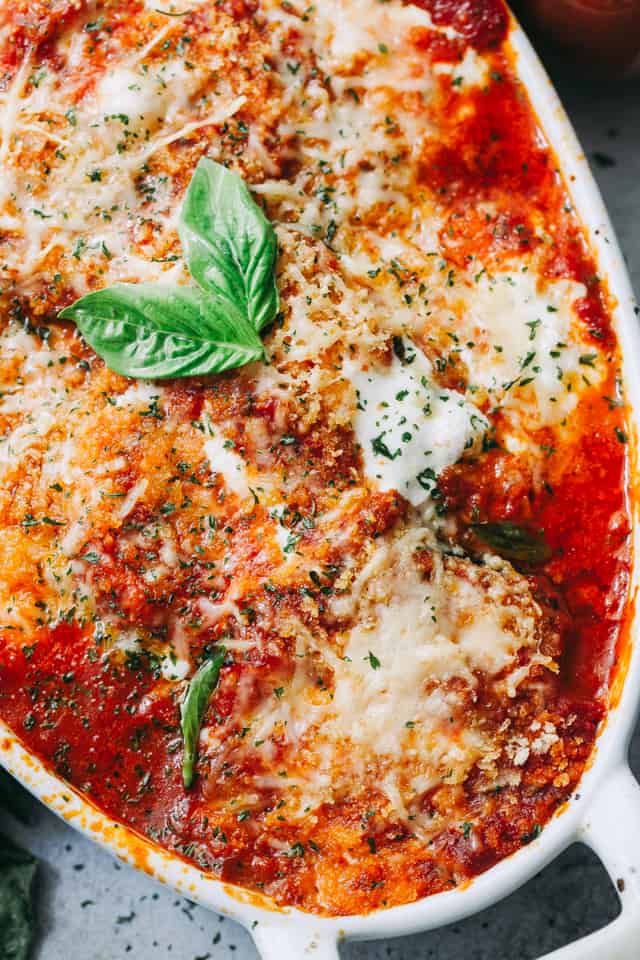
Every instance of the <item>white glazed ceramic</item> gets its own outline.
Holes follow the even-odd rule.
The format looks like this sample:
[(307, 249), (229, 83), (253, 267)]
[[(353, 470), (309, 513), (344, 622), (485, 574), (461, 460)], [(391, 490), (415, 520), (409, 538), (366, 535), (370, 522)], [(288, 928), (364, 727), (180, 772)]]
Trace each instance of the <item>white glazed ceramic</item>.
[[(264, 960), (337, 960), (339, 940), (383, 938), (424, 931), (455, 922), (488, 906), (518, 888), (575, 840), (589, 844), (602, 860), (618, 890), (622, 904), (621, 914), (611, 925), (577, 942), (545, 956), (544, 960), (635, 960), (640, 957), (640, 790), (628, 767), (627, 751), (640, 697), (640, 647), (632, 648), (627, 674), (618, 703), (610, 712), (591, 763), (570, 803), (545, 828), (540, 837), (466, 886), (409, 904), (365, 916), (319, 919), (295, 910), (280, 910), (268, 900), (216, 880), (157, 847), (101, 814), (29, 754), (7, 728), (0, 723), (0, 761), (32, 792), (66, 820), (118, 856), (211, 909), (233, 917), (249, 929)], [(640, 422), (640, 333), (633, 309), (633, 298), (626, 270), (607, 215), (584, 156), (563, 109), (537, 57), (522, 31), (514, 25), (511, 35), (521, 77), (548, 138), (559, 159), (570, 192), (589, 234), (600, 272), (617, 302), (615, 320), (624, 360), (624, 380), (636, 427)], [(634, 547), (638, 556), (640, 524), (634, 507)], [(639, 579), (635, 570), (633, 591)]]

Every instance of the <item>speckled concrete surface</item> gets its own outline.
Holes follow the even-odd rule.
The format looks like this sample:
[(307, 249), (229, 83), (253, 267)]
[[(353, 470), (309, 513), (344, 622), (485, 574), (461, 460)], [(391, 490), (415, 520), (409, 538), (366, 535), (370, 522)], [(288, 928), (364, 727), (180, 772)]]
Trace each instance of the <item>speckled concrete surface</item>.
[[(43, 861), (39, 880), (40, 934), (36, 960), (125, 960), (129, 955), (143, 960), (166, 958), (170, 960), (256, 960), (257, 955), (246, 933), (237, 926), (160, 888), (146, 877), (116, 863), (34, 802), (32, 826), (24, 829), (13, 824), (4, 824)], [(617, 899), (599, 863), (588, 851), (576, 846), (506, 901), (469, 920), (434, 933), (386, 942), (347, 945), (342, 949), (345, 960), (530, 960), (604, 924), (617, 913)], [(640, 78), (611, 90), (586, 86), (581, 76), (562, 73), (555, 80), (592, 163), (628, 261), (636, 291), (640, 289)], [(634, 770), (640, 774), (640, 730), (634, 743)]]

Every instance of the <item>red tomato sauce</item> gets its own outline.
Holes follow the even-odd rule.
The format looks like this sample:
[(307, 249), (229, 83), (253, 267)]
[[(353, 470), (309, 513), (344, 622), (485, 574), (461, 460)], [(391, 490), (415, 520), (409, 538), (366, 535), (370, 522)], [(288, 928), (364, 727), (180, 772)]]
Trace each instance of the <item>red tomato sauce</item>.
[(480, 50), (497, 46), (504, 40), (508, 32), (509, 18), (502, 0), (450, 0), (417, 0), (416, 5), (426, 10), (431, 16), (437, 26), (450, 26), (462, 35), (468, 43)]

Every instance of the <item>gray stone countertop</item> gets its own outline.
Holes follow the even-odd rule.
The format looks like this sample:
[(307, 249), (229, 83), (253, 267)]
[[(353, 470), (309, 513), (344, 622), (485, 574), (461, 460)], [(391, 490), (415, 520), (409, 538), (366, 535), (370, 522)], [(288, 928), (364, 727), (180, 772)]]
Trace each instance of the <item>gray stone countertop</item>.
[[(40, 933), (35, 960), (126, 960), (130, 955), (141, 960), (224, 960), (256, 960), (257, 954), (247, 934), (240, 927), (156, 885), (152, 880), (113, 860), (33, 800), (32, 824), (25, 829), (10, 824), (11, 831), (42, 860), (38, 886)], [(347, 944), (341, 949), (344, 960), (530, 960), (605, 924), (617, 914), (617, 898), (598, 860), (587, 850), (576, 845), (516, 893), (498, 905), (466, 921), (432, 933), (384, 942)], [(580, 74), (561, 65), (553, 69), (554, 78), (598, 180), (624, 252), (636, 291), (640, 288), (640, 77), (609, 88), (588, 84)], [(635, 773), (640, 773), (640, 730), (633, 748)]]

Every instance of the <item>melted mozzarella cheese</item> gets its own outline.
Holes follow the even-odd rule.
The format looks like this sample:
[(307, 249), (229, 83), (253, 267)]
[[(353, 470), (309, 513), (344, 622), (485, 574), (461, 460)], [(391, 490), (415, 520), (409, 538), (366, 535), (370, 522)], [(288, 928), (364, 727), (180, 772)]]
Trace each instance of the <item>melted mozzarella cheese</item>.
[[(331, 96), (325, 85), (307, 76), (307, 64), (292, 72), (277, 53), (274, 59), (281, 64), (280, 77), (285, 88), (283, 100), (291, 105), (278, 129), (283, 137), (296, 136), (299, 151), (306, 160), (292, 184), (268, 180), (257, 189), (269, 197), (278, 198), (282, 211), (280, 219), (296, 222), (298, 228), (315, 237), (330, 234), (338, 222), (361, 217), (375, 205), (411, 216), (406, 194), (412, 178), (406, 164), (393, 161), (405, 150), (417, 157), (426, 138), (434, 133), (425, 107), (435, 87), (427, 59), (411, 42), (411, 29), (431, 24), (428, 14), (414, 6), (394, 2), (387, 5), (349, 4), (334, 2), (295, 19), (295, 30), (301, 32), (314, 57), (331, 76)], [(268, 2), (266, 11), (272, 27), (272, 43), (277, 52), (292, 25), (279, 6)], [(327, 191), (322, 189), (322, 173), (330, 170), (338, 178)], [(416, 231), (422, 218), (416, 216)]]
[[(296, 793), (299, 815), (333, 795), (354, 790), (358, 781), (372, 775), (397, 816), (407, 816), (414, 797), (441, 783), (461, 783), (473, 765), (492, 766), (499, 752), (492, 734), (470, 724), (467, 709), (482, 676), (513, 697), (534, 663), (553, 669), (553, 662), (539, 652), (536, 624), (540, 613), (525, 580), (514, 574), (507, 565), (499, 572), (434, 552), (431, 531), (415, 528), (397, 539), (379, 542), (345, 594), (332, 600), (331, 611), (338, 619), (355, 618), (355, 625), (338, 636), (338, 649), (322, 646), (320, 651), (333, 670), (333, 690), (330, 700), (319, 700), (312, 666), (318, 647), (311, 632), (301, 623), (296, 625), (297, 653), (295, 675), (277, 698), (269, 697), (260, 712), (244, 717), (258, 743), (274, 738), (287, 744), (294, 756), (304, 749), (307, 761), (304, 769), (289, 774), (288, 785)], [(414, 560), (415, 549), (429, 549), (433, 561), (427, 577)], [(342, 764), (343, 749), (349, 755), (349, 765)]]
[[(567, 280), (540, 283), (534, 272), (522, 270), (480, 276), (475, 284), (463, 285), (451, 298), (457, 314), (456, 331), (462, 346), (460, 353), (468, 367), (470, 384), (487, 389), (496, 400), (507, 407), (526, 406), (527, 414), (548, 424), (564, 418), (575, 406), (586, 367), (579, 359), (587, 354), (587, 348), (576, 339), (573, 303), (586, 292), (582, 284)], [(591, 367), (588, 372), (591, 383), (597, 383), (604, 372), (604, 367)]]
[(291, 553), (294, 548), (298, 538), (286, 525), (285, 521), (288, 511), (287, 505), (281, 503), (270, 507), (269, 512), (270, 517), (275, 521), (274, 528), (274, 537), (283, 555), (284, 560)]
[[(149, 158), (168, 145), (205, 125), (223, 123), (243, 105), (244, 97), (218, 102), (214, 111), (194, 116), (192, 99), (203, 77), (199, 70), (187, 70), (182, 60), (168, 60), (153, 67), (141, 62), (161, 38), (158, 34), (145, 50), (111, 67), (101, 78), (96, 89), (70, 101), (71, 83), (59, 85), (54, 72), (44, 71), (38, 85), (25, 94), (25, 86), (31, 65), (28, 56), (6, 94), (0, 94), (2, 125), (0, 129), (0, 226), (14, 234), (5, 250), (1, 279), (19, 281), (26, 290), (40, 279), (39, 269), (53, 251), (68, 250), (76, 265), (72, 281), (78, 294), (86, 292), (85, 264), (94, 261), (105, 285), (113, 281), (173, 280), (185, 277), (183, 262), (140, 256), (133, 239), (142, 188), (148, 203), (146, 216), (156, 221), (157, 241), (172, 235), (176, 192), (170, 174), (151, 175), (146, 165)], [(34, 190), (32, 172), (21, 156), (26, 149), (43, 149), (52, 142), (58, 145), (54, 160), (49, 167), (45, 190)]]
[[(345, 635), (342, 657), (334, 663), (336, 686), (334, 701), (346, 735), (375, 745), (373, 749), (392, 753), (402, 749), (400, 726), (422, 713), (421, 699), (428, 687), (459, 678), (471, 687), (476, 685), (478, 672), (494, 677), (510, 666), (521, 648), (536, 649), (535, 623), (540, 610), (530, 596), (525, 580), (510, 580), (486, 568), (431, 552), (433, 566), (427, 579), (411, 557), (414, 550), (430, 544), (430, 533), (415, 529), (394, 543), (380, 545), (359, 575), (348, 598), (336, 600), (333, 610), (341, 616), (354, 604), (359, 615), (358, 624)], [(355, 732), (347, 734), (353, 723)]]
[(357, 393), (357, 411), (354, 423), (357, 438), (362, 450), (366, 473), (382, 490), (396, 489), (416, 507), (427, 499), (441, 471), (458, 460), (466, 450), (476, 448), (489, 424), (481, 412), (457, 392), (439, 387), (434, 381), (431, 363), (420, 351), (406, 345), (405, 361), (400, 360), (394, 353), (390, 367), (351, 371), (350, 379)]
[[(304, 161), (292, 181), (265, 181), (255, 189), (267, 198), (275, 217), (313, 238), (328, 236), (340, 260), (340, 271), (325, 275), (314, 291), (303, 285), (291, 296), (291, 318), (279, 338), (294, 337), (291, 359), (300, 361), (337, 342), (356, 318), (364, 336), (413, 332), (418, 339), (453, 336), (459, 345), (451, 351), (466, 369), (471, 396), (484, 409), (505, 407), (512, 435), (507, 442), (541, 426), (561, 424), (572, 411), (582, 391), (597, 383), (605, 371), (604, 361), (584, 359), (594, 349), (583, 344), (573, 304), (586, 293), (583, 284), (563, 279), (552, 281), (540, 277), (533, 259), (522, 268), (488, 273), (479, 262), (453, 271), (439, 253), (442, 220), (438, 205), (414, 185), (413, 163), (402, 158), (416, 158), (425, 144), (437, 138), (425, 106), (433, 92), (435, 76), (450, 71), (458, 90), (486, 82), (488, 60), (469, 49), (460, 63), (428, 65), (428, 58), (411, 46), (411, 29), (423, 25), (450, 35), (450, 30), (433, 27), (425, 12), (393, 2), (375, 7), (352, 31), (349, 20), (361, 7), (337, 2), (307, 15), (280, 19), (267, 4), (275, 55), (294, 24), (304, 37), (304, 48), (332, 68), (332, 96), (306, 73), (309, 65), (303, 60), (294, 72), (284, 66), (280, 76), (291, 107), (279, 127), (283, 136), (297, 138), (297, 148)], [(333, 309), (332, 321), (318, 324), (314, 313)], [(393, 62), (395, 79), (391, 93), (384, 77)], [(402, 71), (416, 83), (415, 90), (403, 87)], [(393, 229), (383, 229), (381, 217), (391, 218)], [(295, 274), (296, 262), (286, 270)]]
[[(412, 27), (433, 25), (429, 14), (414, 5), (388, 4), (378, 4), (372, 7), (366, 0), (356, 0), (348, 4), (335, 0), (328, 1), (311, 9), (296, 25), (303, 28), (320, 56), (331, 70), (350, 66), (354, 58), (364, 52), (372, 54), (391, 55), (403, 44), (407, 34)], [(282, 9), (279, 4), (268, 2), (263, 6), (269, 20), (279, 22), (282, 16)]]
[(164, 392), (163, 388), (156, 383), (141, 380), (131, 382), (123, 392), (112, 399), (113, 405), (117, 407), (129, 407), (138, 410), (142, 410), (148, 408), (162, 398)]
[(128, 66), (118, 65), (107, 72), (102, 78), (96, 91), (96, 108), (98, 116), (108, 117), (118, 115), (127, 127), (135, 129), (141, 126), (148, 128), (158, 123), (171, 124), (188, 105), (190, 94), (196, 85), (194, 73), (185, 69), (184, 62), (178, 61), (166, 61), (158, 68), (151, 70), (134, 69)]
[[(63, 477), (65, 483), (71, 481), (77, 476), (70, 463), (74, 451), (72, 443), (60, 436), (60, 418), (68, 416), (70, 405), (65, 382), (67, 375), (72, 376), (72, 371), (61, 368), (62, 355), (16, 325), (8, 325), (0, 336), (0, 349), (3, 357), (2, 374), (0, 378), (0, 417), (6, 418), (11, 424), (0, 439), (0, 469), (8, 473), (16, 469), (22, 457), (29, 452), (43, 457), (47, 473), (54, 471)], [(19, 364), (20, 378), (16, 383), (14, 371), (15, 363)]]
[(238, 496), (243, 498), (251, 495), (245, 461), (234, 451), (232, 442), (219, 433), (215, 433), (207, 438), (204, 444), (204, 450), (210, 465), (212, 472), (221, 474), (224, 479), (225, 485)]
[(449, 74), (452, 79), (452, 90), (466, 91), (470, 86), (480, 86), (486, 84), (489, 74), (489, 68), (487, 60), (483, 58), (470, 47), (465, 53), (464, 57), (460, 63), (441, 62), (434, 64), (433, 71), (437, 74)]

